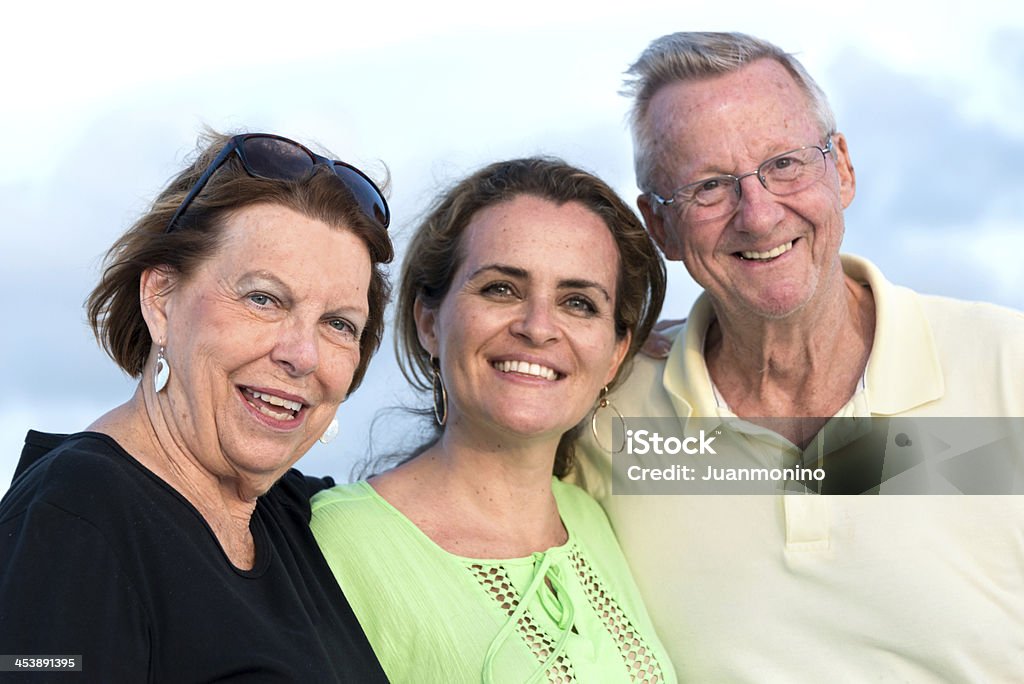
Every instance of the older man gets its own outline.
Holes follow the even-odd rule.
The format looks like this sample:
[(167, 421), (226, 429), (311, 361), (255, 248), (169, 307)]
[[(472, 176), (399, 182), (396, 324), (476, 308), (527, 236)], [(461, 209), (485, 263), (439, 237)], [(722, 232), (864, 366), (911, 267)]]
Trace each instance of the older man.
[[(751, 433), (730, 438), (756, 456), (766, 440), (777, 443), (777, 454), (801, 453), (834, 418), (1024, 416), (1024, 315), (994, 306), (921, 295), (890, 283), (870, 261), (840, 254), (846, 208), (855, 197), (855, 174), (848, 145), (820, 88), (794, 58), (767, 42), (740, 34), (678, 33), (655, 40), (630, 70), (639, 206), (651, 234), (669, 259), (682, 261), (704, 291), (677, 332), (667, 360), (640, 359), (626, 384), (609, 399), (627, 425), (637, 416), (750, 421)], [(1024, 681), (1024, 496), (613, 495), (612, 444), (587, 437), (578, 477), (606, 508), (682, 681), (816, 682)]]

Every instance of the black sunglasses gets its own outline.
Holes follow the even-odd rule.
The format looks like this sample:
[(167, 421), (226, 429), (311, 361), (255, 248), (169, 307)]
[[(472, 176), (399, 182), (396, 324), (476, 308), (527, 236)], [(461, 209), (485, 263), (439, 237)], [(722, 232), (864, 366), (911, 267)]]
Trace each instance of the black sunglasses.
[(380, 190), (368, 176), (352, 165), (318, 155), (299, 143), (280, 136), (269, 134), (244, 134), (232, 137), (195, 183), (167, 225), (165, 233), (173, 232), (178, 221), (215, 172), (224, 164), (232, 152), (236, 152), (247, 173), (253, 177), (277, 180), (300, 180), (319, 164), (329, 166), (354, 197), (361, 210), (370, 218), (386, 229), (390, 222), (390, 210)]

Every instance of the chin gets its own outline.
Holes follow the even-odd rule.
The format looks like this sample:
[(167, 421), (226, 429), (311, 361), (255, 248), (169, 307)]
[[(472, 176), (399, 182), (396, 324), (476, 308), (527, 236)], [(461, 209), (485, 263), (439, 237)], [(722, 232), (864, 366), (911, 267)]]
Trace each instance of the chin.
[(550, 414), (535, 416), (519, 416), (498, 421), (498, 425), (505, 431), (526, 438), (533, 438), (545, 435), (560, 435), (572, 428), (576, 423), (566, 426), (564, 421), (553, 421)]
[(226, 455), (239, 471), (249, 474), (254, 480), (266, 481), (266, 490), (300, 458), (295, 449), (283, 449), (280, 444), (262, 444), (250, 442), (240, 450), (234, 450), (237, 457), (230, 454)]
[(807, 305), (811, 298), (811, 293), (802, 289), (790, 289), (769, 293), (753, 301), (749, 301), (747, 305), (750, 311), (759, 317), (774, 320), (780, 320), (799, 312)]

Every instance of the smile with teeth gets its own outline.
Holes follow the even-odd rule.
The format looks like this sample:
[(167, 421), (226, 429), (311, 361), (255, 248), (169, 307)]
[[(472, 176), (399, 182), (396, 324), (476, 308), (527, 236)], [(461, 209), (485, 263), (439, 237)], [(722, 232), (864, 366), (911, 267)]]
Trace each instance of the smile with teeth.
[(512, 361), (497, 361), (492, 364), (494, 368), (504, 373), (516, 373), (538, 377), (553, 381), (559, 378), (559, 373), (552, 369), (536, 363), (531, 363), (524, 361), (510, 360)]
[(740, 257), (747, 260), (767, 260), (775, 258), (788, 251), (793, 247), (794, 241), (791, 241), (766, 252), (744, 251), (739, 253)]
[[(252, 390), (248, 388), (242, 388), (247, 399), (247, 403), (262, 414), (280, 421), (292, 421), (303, 407), (302, 403), (286, 399), (273, 395)], [(274, 411), (271, 406), (282, 408), (286, 411)]]

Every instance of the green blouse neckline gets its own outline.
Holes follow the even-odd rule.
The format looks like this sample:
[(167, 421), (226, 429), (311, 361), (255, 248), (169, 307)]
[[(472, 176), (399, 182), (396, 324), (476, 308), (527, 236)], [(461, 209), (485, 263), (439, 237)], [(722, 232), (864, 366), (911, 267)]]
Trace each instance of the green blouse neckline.
[[(464, 564), (515, 565), (533, 565), (539, 556), (549, 556), (552, 560), (563, 557), (567, 557), (576, 544), (576, 536), (571, 526), (562, 519), (562, 523), (567, 533), (567, 540), (563, 544), (551, 547), (545, 550), (534, 552), (527, 556), (504, 558), (482, 558), (463, 556), (448, 551), (439, 545), (425, 533), (410, 519), (379, 494), (373, 486), (366, 480), (360, 480), (354, 484), (362, 489), (374, 500), (404, 525), (411, 529), (423, 542), (432, 547), (445, 556)], [(552, 490), (557, 504), (560, 504), (557, 488), (553, 483), (558, 482), (556, 478), (552, 478), (553, 482)]]

